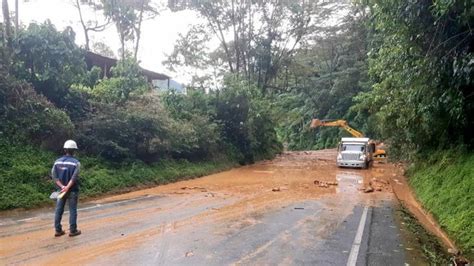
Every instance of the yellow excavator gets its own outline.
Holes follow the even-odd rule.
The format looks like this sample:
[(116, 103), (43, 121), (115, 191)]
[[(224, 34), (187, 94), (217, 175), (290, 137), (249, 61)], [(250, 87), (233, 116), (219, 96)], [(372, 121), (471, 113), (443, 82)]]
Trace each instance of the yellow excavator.
[[(326, 120), (312, 119), (312, 121), (310, 127), (312, 128), (323, 127), (321, 126), (328, 127), (338, 127), (342, 128), (352, 135), (352, 136), (357, 138), (361, 138), (365, 137), (364, 134), (356, 130), (349, 126), (346, 120)], [(378, 144), (374, 153), (373, 156), (375, 160), (380, 161), (385, 160), (387, 156), (386, 157), (386, 152), (382, 145)]]

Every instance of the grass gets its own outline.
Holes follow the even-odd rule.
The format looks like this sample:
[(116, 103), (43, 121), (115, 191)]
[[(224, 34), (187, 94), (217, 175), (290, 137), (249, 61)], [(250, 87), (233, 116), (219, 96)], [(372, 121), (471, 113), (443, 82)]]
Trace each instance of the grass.
[(415, 192), (418, 198), (426, 209), (432, 213), (442, 227), (454, 240), (458, 246), (468, 258), (474, 259), (474, 154), (470, 153), (463, 153), (458, 150), (449, 150), (447, 151), (439, 152), (411, 167), (408, 173), (410, 177), (409, 181)]
[[(214, 161), (192, 162), (184, 160), (166, 160), (153, 164), (146, 164), (140, 161), (134, 161), (121, 164), (114, 164), (99, 158), (78, 156), (82, 166), (81, 179), (81, 196), (90, 197), (130, 190), (137, 187), (151, 186), (175, 182), (179, 180), (197, 177), (224, 170), (232, 167), (236, 164), (226, 158)], [(52, 203), (48, 196), (55, 188), (50, 177), (50, 170), (54, 161), (59, 155), (29, 146), (16, 146), (0, 141), (0, 210), (19, 208), (32, 208)]]

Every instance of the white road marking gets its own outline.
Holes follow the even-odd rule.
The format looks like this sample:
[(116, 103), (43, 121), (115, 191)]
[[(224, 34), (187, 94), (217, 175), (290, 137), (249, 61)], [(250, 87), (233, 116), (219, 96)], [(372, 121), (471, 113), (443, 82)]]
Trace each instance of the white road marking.
[(347, 266), (355, 266), (357, 261), (359, 251), (365, 226), (367, 215), (367, 214), (369, 207), (365, 206), (363, 211), (359, 225), (356, 234), (350, 253), (347, 263)]

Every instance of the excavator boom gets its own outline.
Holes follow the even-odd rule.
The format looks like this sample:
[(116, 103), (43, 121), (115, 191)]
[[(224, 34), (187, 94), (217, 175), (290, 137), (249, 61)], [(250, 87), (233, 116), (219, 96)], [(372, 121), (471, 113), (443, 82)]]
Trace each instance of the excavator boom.
[[(310, 127), (312, 128), (323, 127), (321, 126), (328, 127), (340, 127), (344, 129), (354, 137), (359, 138), (363, 138), (364, 134), (356, 130), (349, 126), (346, 120), (332, 120), (328, 121), (326, 120), (312, 119)], [(376, 149), (374, 155), (377, 161), (378, 160), (384, 160), (386, 157), (386, 153), (384, 149)]]
[(311, 128), (316, 128), (321, 126), (330, 127), (340, 127), (344, 129), (354, 137), (360, 138), (365, 136), (362, 133), (352, 128), (348, 125), (347, 121), (343, 120), (339, 120), (327, 121), (317, 119), (313, 119), (311, 123)]

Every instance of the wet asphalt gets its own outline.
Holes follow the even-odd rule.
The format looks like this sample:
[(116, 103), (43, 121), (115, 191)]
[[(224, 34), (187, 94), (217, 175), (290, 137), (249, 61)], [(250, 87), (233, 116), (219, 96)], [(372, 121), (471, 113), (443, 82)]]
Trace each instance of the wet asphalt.
[[(353, 206), (353, 212), (347, 216), (340, 216), (328, 198), (320, 201), (307, 201), (283, 207), (251, 218), (253, 222), (235, 226), (231, 223), (226, 225), (217, 225), (210, 221), (182, 230), (164, 232), (155, 240), (117, 254), (113, 258), (105, 257), (97, 260), (92, 264), (101, 265), (107, 264), (136, 265), (405, 265), (407, 259), (404, 250), (404, 243), (395, 216), (399, 206), (394, 198), (387, 198), (376, 206), (358, 204)], [(349, 260), (363, 211), (367, 206), (367, 214), (355, 264), (350, 264)], [(220, 226), (220, 230), (215, 230)]]
[[(392, 193), (380, 193), (374, 197), (360, 192), (357, 188), (363, 178), (357, 170), (344, 170), (335, 176), (339, 184), (333, 193), (312, 198), (287, 201), (278, 199), (279, 192), (254, 193), (246, 198), (225, 193), (210, 194), (204, 191), (187, 194), (157, 193), (116, 200), (82, 203), (79, 212), (79, 225), (84, 233), (76, 238), (61, 237), (57, 238), (52, 237), (51, 225), (53, 216), (51, 208), (28, 211), (9, 212), (0, 214), (0, 265), (44, 265), (67, 264), (96, 265), (405, 265), (413, 260), (406, 251), (407, 244), (402, 233), (403, 229), (397, 218), (399, 203)], [(266, 202), (260, 206), (252, 197), (261, 197), (257, 202)]]

